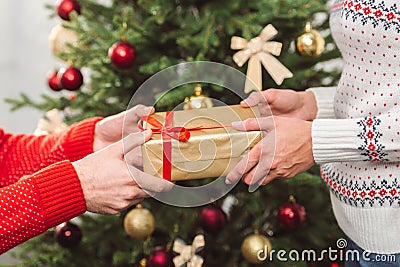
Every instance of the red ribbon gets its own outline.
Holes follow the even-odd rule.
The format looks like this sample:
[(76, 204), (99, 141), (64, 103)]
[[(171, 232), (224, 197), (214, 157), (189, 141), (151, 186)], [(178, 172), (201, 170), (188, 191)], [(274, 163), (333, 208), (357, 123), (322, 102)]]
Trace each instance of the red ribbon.
[[(163, 148), (163, 178), (167, 180), (167, 181), (171, 181), (171, 170), (172, 165), (171, 163), (172, 151), (171, 134), (169, 133), (178, 133), (178, 138), (181, 136), (181, 131), (177, 132), (173, 131), (162, 130)], [(165, 126), (163, 126), (167, 129), (172, 126), (173, 118), (173, 113), (167, 111), (165, 121)], [(190, 136), (189, 131), (188, 133), (187, 131), (188, 135), (183, 135), (182, 136), (186, 137), (187, 136), (187, 141)]]
[(206, 127), (202, 126), (186, 128), (184, 127), (178, 127), (172, 126), (174, 113), (173, 111), (166, 112), (164, 124), (159, 121), (153, 117), (149, 116), (142, 117), (138, 124), (139, 129), (144, 130), (146, 129), (142, 125), (143, 121), (153, 126), (151, 129), (153, 134), (161, 134), (163, 143), (163, 178), (166, 180), (171, 181), (171, 174), (172, 166), (171, 162), (172, 152), (172, 147), (171, 138), (178, 140), (182, 142), (187, 142), (190, 138), (190, 131), (202, 130), (223, 128), (232, 126), (230, 125), (218, 125)]
[(190, 131), (193, 130), (200, 130), (201, 127), (190, 128), (188, 129), (184, 127), (174, 127), (172, 126), (173, 118), (173, 113), (171, 110), (170, 112), (166, 112), (166, 117), (164, 125), (159, 121), (153, 117), (149, 116), (145, 117), (142, 117), (140, 122), (139, 123), (139, 127), (141, 130), (145, 130), (141, 124), (142, 121), (143, 122), (145, 122), (153, 126), (151, 129), (153, 134), (162, 134), (164, 138), (164, 136), (168, 136), (174, 139), (178, 140), (182, 142), (186, 142), (189, 140), (190, 136)]

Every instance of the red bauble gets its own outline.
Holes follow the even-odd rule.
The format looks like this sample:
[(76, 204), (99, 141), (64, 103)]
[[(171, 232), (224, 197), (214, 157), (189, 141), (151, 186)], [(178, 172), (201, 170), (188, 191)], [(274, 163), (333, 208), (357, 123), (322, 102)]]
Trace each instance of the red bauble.
[(278, 220), (282, 227), (283, 227), (290, 230), (298, 228), (305, 221), (306, 217), (306, 212), (304, 207), (296, 203), (294, 203), (290, 202), (283, 205), (279, 208), (278, 215)]
[(60, 80), (58, 76), (58, 71), (54, 71), (49, 74), (47, 78), (48, 86), (54, 91), (58, 91), (62, 90), (62, 88), (60, 84)]
[(147, 266), (150, 267), (173, 267), (174, 265), (171, 253), (167, 252), (164, 247), (159, 246), (155, 248), (153, 253), (149, 256), (147, 263)]
[(60, 83), (62, 87), (63, 88), (72, 91), (78, 90), (81, 86), (83, 83), (83, 76), (80, 70), (76, 68), (72, 67), (68, 67), (70, 68), (59, 70)]
[(69, 222), (67, 222), (56, 226), (55, 231), (55, 237), (58, 243), (63, 247), (70, 248), (75, 246), (78, 245), (81, 240), (82, 236), (82, 234), (80, 229), (76, 224)]
[(227, 219), (227, 216), (223, 210), (219, 207), (212, 205), (210, 205), (203, 208), (199, 216), (199, 219), (201, 227), (207, 232), (214, 234), (218, 233), (225, 227)]
[(136, 58), (136, 52), (134, 47), (130, 44), (129, 43), (120, 41), (115, 43), (109, 48), (108, 53), (110, 59), (112, 64), (118, 68), (125, 69), (130, 68), (133, 64)]
[(70, 14), (72, 11), (76, 11), (79, 15), (81, 8), (79, 2), (78, 2), (75, 0), (62, 0), (60, 4), (59, 4), (57, 8), (57, 12), (61, 19), (69, 21), (70, 19)]

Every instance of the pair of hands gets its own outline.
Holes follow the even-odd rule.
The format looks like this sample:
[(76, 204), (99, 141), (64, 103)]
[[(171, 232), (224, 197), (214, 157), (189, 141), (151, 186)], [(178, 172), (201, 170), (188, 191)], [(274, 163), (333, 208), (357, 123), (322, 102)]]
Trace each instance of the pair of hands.
[(311, 122), (316, 116), (317, 112), (317, 107), (315, 97), (311, 91), (299, 92), (291, 90), (285, 90), (269, 89), (262, 92), (254, 92), (245, 100), (240, 103), (244, 107), (258, 106), (262, 117), (257, 119), (249, 119), (242, 122), (240, 121), (232, 123), (232, 127), (242, 131), (261, 130), (264, 136), (262, 140), (250, 151), (226, 177), (226, 183), (232, 183), (243, 177), (244, 182), (250, 185), (265, 185), (274, 179), (279, 177), (284, 178), (291, 178), (313, 166), (314, 160), (312, 151)]
[(156, 178), (141, 171), (142, 162), (141, 151), (141, 144), (149, 140), (152, 134), (150, 129), (141, 133), (137, 126), (138, 120), (143, 116), (147, 116), (155, 112), (153, 108), (141, 105), (137, 105), (129, 110), (106, 118), (98, 122), (95, 127), (93, 146), (93, 153), (80, 160), (72, 163), (77, 172), (78, 176), (80, 180), (88, 211), (97, 213), (116, 214), (127, 208), (140, 202), (148, 196), (171, 188), (171, 184), (162, 179)]
[[(115, 214), (141, 201), (152, 194), (170, 189), (172, 184), (164, 180), (146, 174), (140, 170), (142, 163), (140, 146), (151, 137), (151, 130), (140, 132), (137, 126), (138, 118), (155, 113), (153, 108), (139, 105), (127, 111), (109, 117), (97, 123), (95, 127), (93, 148), (94, 153), (80, 160), (73, 163), (80, 179), (88, 211), (99, 213)], [(233, 127), (241, 131), (259, 130), (263, 131), (264, 137), (235, 168), (227, 176), (227, 183), (233, 183), (242, 177), (247, 184), (265, 185), (277, 177), (290, 178), (310, 168), (314, 163), (312, 151), (311, 128), (311, 121), (316, 117), (317, 109), (315, 98), (312, 92), (296, 92), (292, 90), (282, 90), (270, 89), (262, 92), (252, 93), (246, 100), (241, 103), (242, 107), (258, 106), (262, 117), (257, 119), (249, 119), (243, 122), (232, 123)]]

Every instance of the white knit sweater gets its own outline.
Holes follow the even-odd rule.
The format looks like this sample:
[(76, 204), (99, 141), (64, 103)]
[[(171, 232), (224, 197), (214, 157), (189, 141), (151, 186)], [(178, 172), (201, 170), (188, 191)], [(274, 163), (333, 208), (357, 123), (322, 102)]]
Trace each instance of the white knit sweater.
[(375, 253), (400, 253), (400, 108), (398, 104), (400, 100), (400, 2), (396, 0), (354, 0), (352, 1), (336, 1), (331, 10), (330, 22), (332, 33), (344, 59), (344, 67), (338, 86), (334, 88), (311, 88), (317, 98), (318, 114), (312, 125), (313, 150), (315, 161), (321, 165), (321, 175), (330, 188), (333, 208), (337, 221), (344, 232), (362, 248)]

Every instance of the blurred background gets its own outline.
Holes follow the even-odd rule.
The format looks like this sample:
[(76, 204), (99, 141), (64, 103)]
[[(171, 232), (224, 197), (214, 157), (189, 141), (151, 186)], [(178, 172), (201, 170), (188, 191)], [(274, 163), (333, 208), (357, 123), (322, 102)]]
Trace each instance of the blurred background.
[(0, 1), (0, 33), (2, 37), (2, 41), (0, 44), (0, 97), (1, 101), (0, 106), (0, 126), (11, 132), (19, 132), (32, 133), (36, 127), (38, 121), (44, 113), (30, 108), (24, 108), (15, 112), (10, 112), (10, 105), (4, 103), (4, 98), (16, 98), (22, 91), (34, 99), (39, 99), (39, 94), (44, 93), (51, 94), (47, 88), (46, 83), (46, 73), (55, 65), (56, 60), (49, 49), (48, 38), (51, 28), (57, 23), (57, 19), (49, 19), (49, 12), (44, 7), (46, 1), (41, 0), (37, 1), (21, 0), (16, 1)]
[[(56, 64), (56, 59), (51, 55), (48, 42), (48, 36), (51, 29), (57, 21), (48, 18), (49, 13), (44, 7), (45, 1), (17, 0), (19, 1), (0, 1), (0, 34), (3, 38), (0, 44), (0, 79), (1, 83), (0, 90), (0, 125), (8, 132), (16, 132), (33, 133), (39, 119), (43, 116), (42, 112), (30, 108), (26, 108), (13, 112), (10, 111), (10, 105), (4, 102), (4, 98), (16, 98), (22, 91), (34, 99), (38, 99), (40, 94), (45, 92), (49, 93), (46, 86), (46, 75), (50, 67)], [(11, 252), (0, 256), (0, 264), (15, 263), (18, 261), (10, 257)]]

